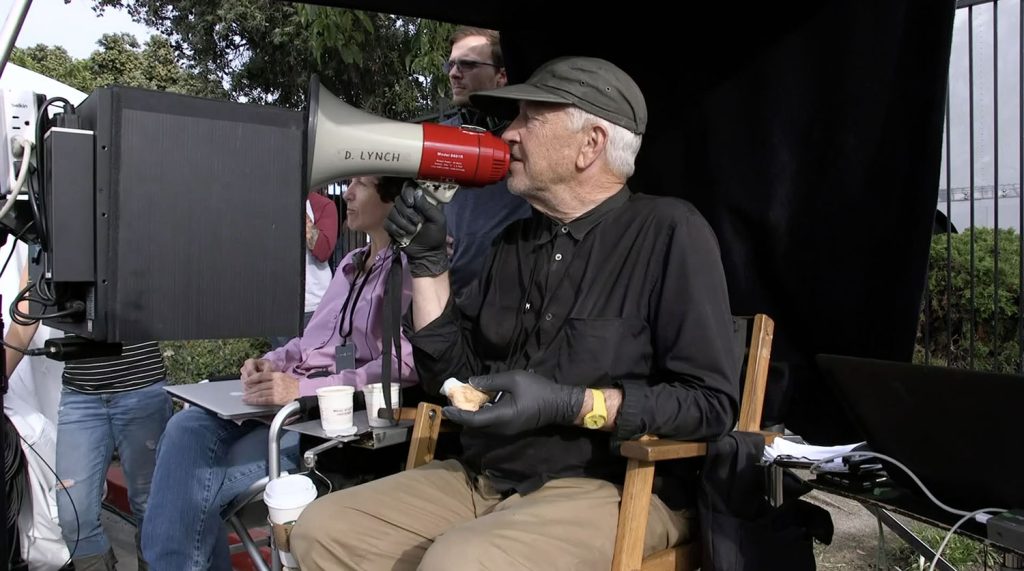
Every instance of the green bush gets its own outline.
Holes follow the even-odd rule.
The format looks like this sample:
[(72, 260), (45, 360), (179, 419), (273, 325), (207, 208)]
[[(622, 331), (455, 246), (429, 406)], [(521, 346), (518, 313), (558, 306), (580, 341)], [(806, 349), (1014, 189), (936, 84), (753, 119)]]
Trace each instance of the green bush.
[[(998, 230), (998, 275), (996, 271), (995, 243), (996, 231), (987, 227), (950, 236), (948, 249), (946, 234), (935, 235), (931, 245), (928, 284), (919, 329), (915, 361), (924, 362), (926, 346), (930, 363), (955, 367), (1004, 372), (1018, 372), (1021, 361), (1019, 338), (1020, 268), (1020, 235), (1012, 229)], [(973, 309), (972, 319), (971, 270), (971, 241), (973, 235), (974, 240)], [(972, 336), (974, 341), (974, 356), (973, 367), (970, 357)]]
[(237, 374), (243, 362), (248, 358), (260, 356), (270, 349), (267, 339), (257, 338), (244, 338), (242, 339), (183, 341), (167, 341), (159, 343), (167, 367), (169, 384), (187, 384), (218, 375)]
[[(984, 569), (997, 569), (1001, 559), (997, 550), (986, 549), (983, 543), (961, 535), (953, 535), (942, 553), (942, 557), (954, 568), (963, 571), (980, 571)], [(922, 568), (920, 564), (920, 556), (909, 546), (901, 541), (891, 544), (889, 552), (889, 568), (906, 570), (917, 569), (927, 569), (931, 562), (927, 560)], [(933, 550), (937, 549), (947, 534), (947, 530), (937, 528), (911, 521), (910, 526), (912, 531)]]

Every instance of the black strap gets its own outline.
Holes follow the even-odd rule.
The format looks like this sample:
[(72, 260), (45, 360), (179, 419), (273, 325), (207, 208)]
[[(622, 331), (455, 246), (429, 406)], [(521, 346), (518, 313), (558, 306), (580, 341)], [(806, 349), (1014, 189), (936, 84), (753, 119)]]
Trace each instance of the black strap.
[[(376, 262), (371, 266), (370, 270), (364, 273), (361, 267), (363, 263), (361, 262), (342, 308), (339, 323), (339, 335), (343, 344), (347, 344), (353, 333), (353, 327), (354, 317), (358, 300), (362, 299), (363, 292), (373, 272)], [(348, 327), (347, 332), (344, 330), (346, 314), (348, 314)], [(359, 285), (358, 289), (355, 287), (361, 276), (363, 280)]]
[(383, 295), (384, 303), (383, 312), (382, 343), (383, 349), (381, 372), (381, 379), (385, 404), (387, 411), (384, 417), (397, 424), (397, 420), (393, 414), (393, 408), (391, 400), (392, 362), (392, 347), (399, 366), (395, 382), (400, 382), (401, 376), (402, 356), (400, 331), (402, 314), (403, 273), (400, 253), (396, 245), (392, 245), (392, 258)]

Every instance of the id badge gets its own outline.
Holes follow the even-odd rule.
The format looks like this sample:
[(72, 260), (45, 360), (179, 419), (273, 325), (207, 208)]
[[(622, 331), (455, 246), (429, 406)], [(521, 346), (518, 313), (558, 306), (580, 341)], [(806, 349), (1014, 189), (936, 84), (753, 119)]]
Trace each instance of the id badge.
[(340, 371), (355, 369), (355, 349), (354, 345), (343, 344), (336, 346), (335, 355), (335, 365), (336, 363), (335, 374), (342, 372)]

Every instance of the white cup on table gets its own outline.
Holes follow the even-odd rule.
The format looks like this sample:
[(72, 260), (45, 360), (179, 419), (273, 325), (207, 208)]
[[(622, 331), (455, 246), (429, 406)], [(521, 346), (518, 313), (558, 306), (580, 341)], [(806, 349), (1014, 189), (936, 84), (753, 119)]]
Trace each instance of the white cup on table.
[[(390, 426), (394, 423), (390, 419), (381, 417), (377, 414), (382, 409), (387, 408), (384, 397), (383, 383), (373, 383), (367, 385), (362, 389), (365, 399), (368, 422), (371, 427), (383, 427)], [(397, 411), (400, 406), (400, 392), (401, 386), (397, 383), (391, 383), (390, 389), (391, 399), (391, 407), (393, 411)]]
[(322, 429), (329, 436), (335, 436), (344, 435), (352, 432), (353, 425), (353, 398), (355, 389), (350, 386), (331, 386), (320, 388), (316, 390), (320, 412)]

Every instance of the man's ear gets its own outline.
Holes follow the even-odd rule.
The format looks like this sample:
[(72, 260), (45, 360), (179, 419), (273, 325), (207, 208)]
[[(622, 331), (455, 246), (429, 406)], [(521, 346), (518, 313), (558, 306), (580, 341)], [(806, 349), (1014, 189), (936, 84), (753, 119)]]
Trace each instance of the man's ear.
[(500, 88), (506, 86), (508, 82), (506, 68), (502, 67), (498, 69), (496, 77), (496, 88)]
[(577, 157), (576, 164), (577, 168), (583, 170), (590, 167), (604, 152), (607, 146), (608, 140), (608, 133), (603, 126), (593, 123), (585, 127), (583, 131), (583, 143)]

